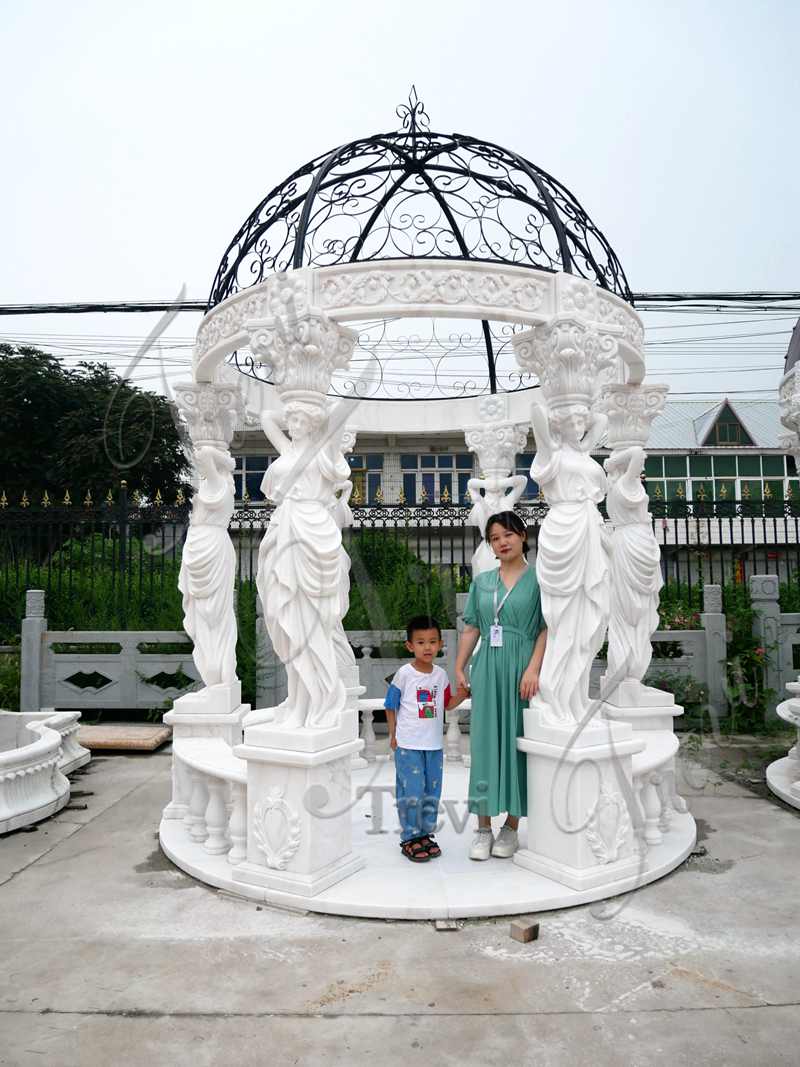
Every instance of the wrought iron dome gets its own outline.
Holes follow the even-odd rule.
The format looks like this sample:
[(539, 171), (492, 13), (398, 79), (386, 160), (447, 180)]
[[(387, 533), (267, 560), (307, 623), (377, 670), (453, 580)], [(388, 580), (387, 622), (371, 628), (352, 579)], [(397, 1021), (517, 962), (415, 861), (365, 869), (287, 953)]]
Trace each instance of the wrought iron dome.
[[(272, 273), (300, 267), (409, 258), (488, 262), (577, 274), (633, 303), (630, 288), (616, 253), (571, 192), (553, 177), (511, 150), (467, 135), (431, 133), (426, 111), (413, 86), (408, 102), (397, 108), (401, 129), (357, 140), (314, 158), (273, 189), (249, 215), (231, 241), (219, 265), (208, 300), (208, 310), (234, 294), (264, 281)], [(488, 391), (497, 392), (496, 349), (508, 343), (505, 329), (499, 337), (488, 322), (481, 323), (488, 370)], [(241, 371), (263, 377), (251, 360), (234, 358)], [(483, 390), (473, 381), (464, 384), (460, 395)], [(520, 380), (512, 388), (524, 387)]]

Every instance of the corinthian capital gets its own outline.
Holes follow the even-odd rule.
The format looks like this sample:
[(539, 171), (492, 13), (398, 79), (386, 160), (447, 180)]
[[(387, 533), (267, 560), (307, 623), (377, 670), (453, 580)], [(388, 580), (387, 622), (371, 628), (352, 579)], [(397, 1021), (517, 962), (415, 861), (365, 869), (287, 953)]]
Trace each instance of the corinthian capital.
[(232, 438), (237, 418), (244, 414), (244, 406), (239, 386), (233, 383), (205, 383), (183, 382), (175, 386), (176, 404), (187, 424), (193, 445), (198, 448), (204, 445), (227, 449)]
[(271, 368), (273, 381), (279, 393), (301, 390), (325, 394), (329, 391), (333, 371), (347, 367), (357, 339), (357, 333), (338, 324), (317, 308), (297, 306), (294, 290), (285, 282), (269, 305), (273, 315), (267, 319), (249, 321), (246, 326), (250, 336), (250, 348), (254, 357)]
[(646, 446), (653, 420), (662, 412), (669, 387), (661, 384), (647, 385), (607, 384), (603, 387), (598, 407), (608, 417), (607, 444), (612, 450)]
[(579, 403), (590, 405), (597, 394), (602, 383), (615, 375), (617, 367), (618, 337), (622, 331), (616, 325), (601, 329), (572, 315), (557, 315), (547, 323), (513, 335), (512, 341), (517, 360), (521, 367), (536, 374), (546, 399), (550, 404)]
[(523, 423), (501, 422), (491, 422), (481, 426), (469, 427), (465, 429), (465, 440), (468, 448), (477, 455), (480, 470), (485, 474), (493, 473), (504, 477), (513, 472), (517, 453), (524, 450), (527, 439), (527, 425)]

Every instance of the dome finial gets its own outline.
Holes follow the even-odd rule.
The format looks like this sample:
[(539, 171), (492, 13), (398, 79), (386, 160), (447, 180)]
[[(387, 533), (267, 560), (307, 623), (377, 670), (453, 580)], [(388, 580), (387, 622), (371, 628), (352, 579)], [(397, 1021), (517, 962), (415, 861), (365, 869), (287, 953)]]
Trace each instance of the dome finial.
[(408, 98), (408, 102), (400, 105), (396, 108), (396, 113), (402, 121), (403, 127), (413, 134), (422, 129), (429, 130), (430, 126), (430, 121), (423, 102), (419, 98), (414, 84), (412, 84)]

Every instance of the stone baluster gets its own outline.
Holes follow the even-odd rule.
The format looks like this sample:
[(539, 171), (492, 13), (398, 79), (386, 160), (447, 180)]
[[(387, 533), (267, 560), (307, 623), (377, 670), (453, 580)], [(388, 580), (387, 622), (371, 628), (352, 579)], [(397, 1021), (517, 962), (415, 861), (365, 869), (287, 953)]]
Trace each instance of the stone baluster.
[(185, 764), (173, 754), (171, 771), (172, 783), (172, 798), (163, 812), (163, 819), (183, 819), (187, 814), (191, 792), (191, 784)]
[(446, 734), (445, 757), (448, 762), (463, 762), (463, 755), (461, 751), (461, 735), (459, 722), (461, 706), (447, 711), (446, 712), (447, 730)]
[(371, 707), (367, 708), (362, 706), (361, 713), (362, 724), (361, 727), (361, 738), (364, 743), (362, 753), (363, 759), (369, 763), (375, 762), (376, 757), (376, 737), (374, 729), (374, 712)]
[(246, 836), (247, 828), (246, 824), (247, 810), (246, 783), (238, 782), (231, 783), (233, 802), (229, 823), (228, 832), (231, 847), (227, 857), (229, 864), (236, 864), (246, 860)]
[(228, 782), (224, 779), (208, 776), (206, 782), (209, 798), (205, 814), (205, 819), (207, 834), (203, 847), (210, 854), (221, 854), (227, 852), (230, 846), (227, 836), (228, 817), (226, 799), (228, 791)]
[(208, 790), (205, 775), (189, 767), (192, 784), (192, 788), (188, 814), (189, 830), (189, 837), (196, 842), (203, 842), (208, 835), (206, 824), (206, 811), (208, 804)]
[(661, 818), (661, 797), (659, 793), (659, 787), (662, 781), (660, 774), (656, 772), (650, 772), (644, 776), (641, 795), (645, 819), (644, 837), (648, 845), (656, 845), (662, 842), (662, 832), (659, 825)]

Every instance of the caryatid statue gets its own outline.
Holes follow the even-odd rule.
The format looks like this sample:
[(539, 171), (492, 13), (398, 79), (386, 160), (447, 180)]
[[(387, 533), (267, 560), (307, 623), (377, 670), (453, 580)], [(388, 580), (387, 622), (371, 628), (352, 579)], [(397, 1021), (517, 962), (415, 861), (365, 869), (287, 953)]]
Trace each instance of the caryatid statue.
[(187, 423), (193, 447), (192, 458), (196, 480), (188, 531), (182, 552), (178, 585), (183, 597), (184, 629), (194, 643), (193, 660), (204, 683), (209, 686), (236, 682), (236, 658), (237, 626), (234, 603), (235, 551), (228, 532), (229, 523), (234, 510), (234, 461), (228, 450), (236, 419), (244, 411), (238, 386), (219, 383), (182, 384), (176, 386), (177, 404)]
[(590, 708), (588, 689), (592, 663), (604, 641), (609, 615), (609, 562), (602, 517), (597, 506), (606, 494), (606, 479), (603, 469), (590, 455), (606, 431), (606, 417), (592, 409), (599, 380), (615, 357), (615, 341), (579, 321), (565, 316), (516, 336), (514, 343), (519, 364), (538, 373), (542, 395), (533, 402), (530, 413), (537, 448), (530, 475), (538, 483), (549, 508), (539, 532), (536, 565), (543, 615), (548, 628), (547, 646), (539, 677), (539, 691), (530, 706), (539, 710), (543, 723), (568, 726), (583, 722)]
[(466, 522), (480, 530), (481, 540), (472, 557), (471, 563), (473, 577), (485, 570), (497, 568), (498, 561), (485, 539), (486, 525), (489, 517), (499, 512), (513, 509), (525, 491), (527, 477), (513, 474), (517, 453), (524, 450), (527, 440), (527, 426), (507, 421), (507, 398), (496, 395), (481, 398), (479, 406), (480, 425), (465, 429), (465, 440), (468, 448), (476, 454), (481, 475), (468, 480), (467, 489), (473, 505)]
[[(337, 623), (332, 632), (333, 643), (339, 670), (356, 667), (356, 659), (343, 627), (343, 620), (349, 610), (350, 578), (351, 560), (342, 542), (340, 549), (340, 562), (338, 582), (339, 596), (339, 606)], [(348, 427), (343, 427), (339, 433), (339, 448), (345, 465), (338, 464), (342, 472), (347, 468), (347, 477), (334, 485), (333, 516), (340, 530), (353, 524), (353, 517), (349, 502), (353, 487), (350, 475), (350, 468), (345, 458), (346, 453), (352, 452), (356, 439), (356, 433)]]
[(663, 584), (659, 546), (653, 531), (648, 498), (642, 479), (646, 454), (644, 448), (652, 421), (663, 408), (667, 390), (665, 386), (642, 386), (614, 384), (605, 387), (600, 403), (609, 420), (607, 442), (613, 453), (604, 463), (608, 478), (607, 510), (613, 529), (611, 540), (611, 609), (609, 622), (607, 671), (603, 683), (603, 698), (614, 704), (664, 703), (664, 694), (643, 685), (642, 681), (652, 659), (651, 635), (659, 626), (659, 594)]
[(349, 466), (341, 451), (341, 431), (331, 427), (327, 393), (334, 369), (346, 367), (357, 336), (312, 307), (297, 314), (288, 285), (285, 307), (278, 302), (274, 319), (250, 325), (252, 352), (270, 366), (284, 412), (263, 411), (261, 426), (279, 455), (266, 471), (261, 490), (276, 506), (259, 550), (257, 585), (272, 646), (286, 667), (288, 697), (278, 708), (250, 713), (246, 721), (248, 727), (267, 720), (286, 727), (323, 729), (338, 726), (347, 696), (338, 668), (333, 632), (341, 625), (343, 560), (341, 529), (335, 517), (336, 495), (350, 476)]

